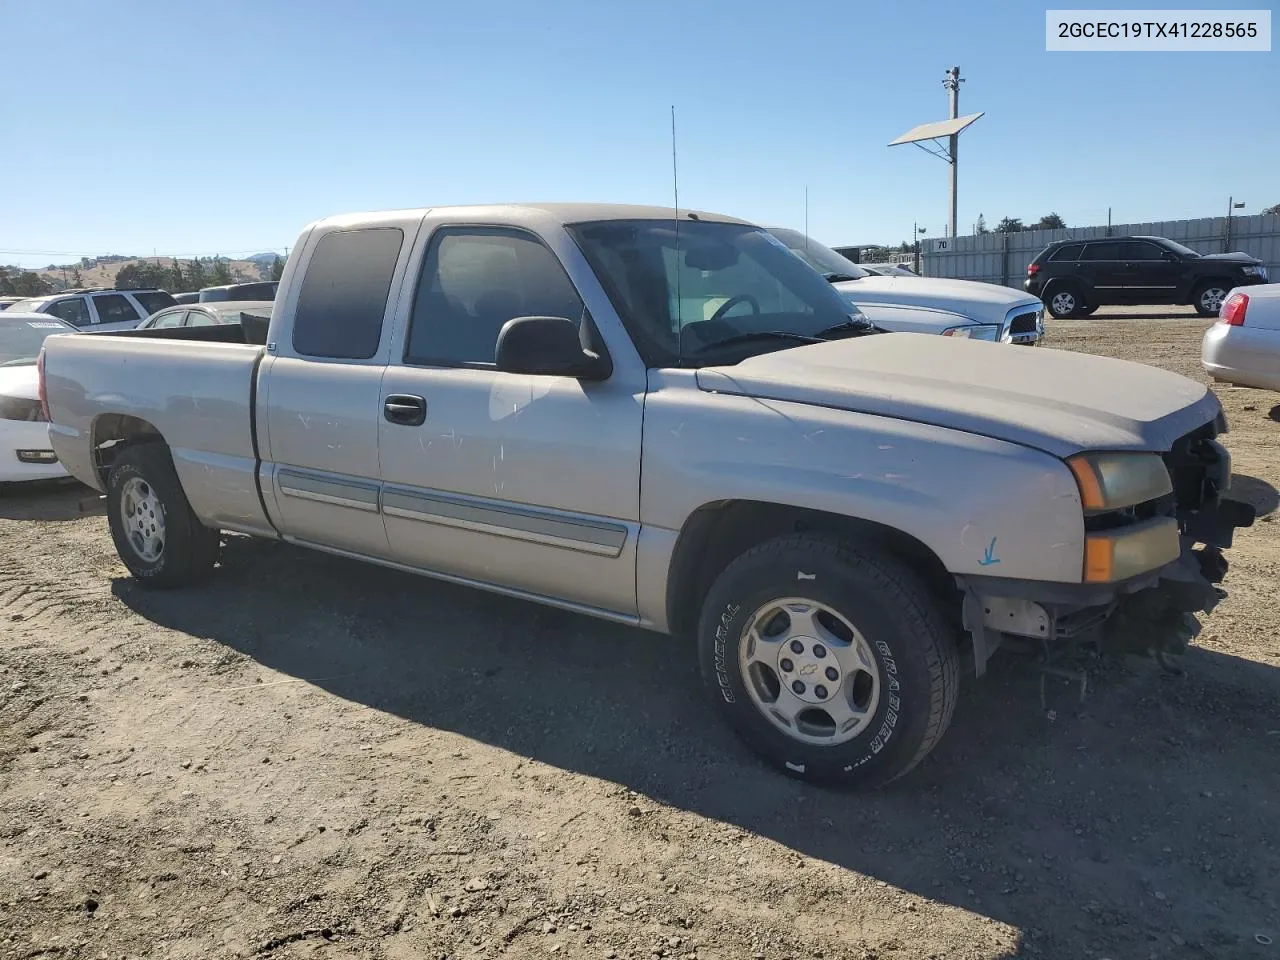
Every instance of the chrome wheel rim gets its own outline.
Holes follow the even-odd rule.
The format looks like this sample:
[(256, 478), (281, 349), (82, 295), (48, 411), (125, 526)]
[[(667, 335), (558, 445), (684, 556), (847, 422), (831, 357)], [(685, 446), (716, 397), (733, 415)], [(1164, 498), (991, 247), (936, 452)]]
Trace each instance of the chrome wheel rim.
[(808, 744), (832, 746), (852, 740), (868, 726), (878, 707), (882, 684), (880, 667), (864, 637), (846, 618), (827, 605), (809, 599), (792, 597), (766, 602), (747, 620), (738, 650), (741, 678), (753, 703), (773, 726), (793, 739)]
[(120, 509), (122, 525), (126, 538), (135, 554), (145, 562), (152, 563), (158, 560), (163, 553), (165, 545), (165, 528), (163, 507), (152, 486), (142, 478), (134, 477), (127, 480), (121, 492)]
[(1069, 293), (1061, 292), (1054, 295), (1051, 301), (1054, 311), (1060, 314), (1068, 314), (1075, 310), (1076, 300), (1074, 296)]
[(1226, 296), (1226, 291), (1221, 288), (1209, 288), (1202, 293), (1201, 300), (1201, 305), (1204, 310), (1216, 313), (1220, 310), (1222, 303)]

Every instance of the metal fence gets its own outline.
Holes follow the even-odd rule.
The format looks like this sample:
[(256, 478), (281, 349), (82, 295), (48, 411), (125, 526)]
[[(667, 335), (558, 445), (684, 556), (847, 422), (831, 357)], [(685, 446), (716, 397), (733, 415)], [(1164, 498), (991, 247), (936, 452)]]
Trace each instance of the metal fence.
[(924, 276), (975, 280), (1021, 288), (1029, 262), (1051, 242), (1066, 239), (1095, 239), (1110, 236), (1142, 235), (1157, 236), (1175, 240), (1201, 253), (1246, 252), (1264, 261), (1272, 281), (1280, 281), (1280, 215), (1230, 217), (1228, 243), (1228, 219), (1223, 217), (1049, 230), (1037, 230), (1001, 234), (993, 233), (952, 238), (933, 238), (922, 241), (922, 271)]

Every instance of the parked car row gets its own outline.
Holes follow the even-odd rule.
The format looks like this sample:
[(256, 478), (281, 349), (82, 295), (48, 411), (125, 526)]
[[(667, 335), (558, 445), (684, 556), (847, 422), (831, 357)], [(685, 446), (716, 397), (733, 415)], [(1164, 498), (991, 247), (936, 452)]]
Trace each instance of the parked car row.
[[(418, 209), (332, 217), (307, 226), (294, 246), (269, 320), (241, 310), (240, 321), (198, 326), (183, 319), (170, 328), (47, 338), (36, 371), (53, 451), (74, 477), (107, 495), (107, 521), (120, 559), (143, 587), (184, 587), (210, 574), (225, 530), (293, 543), (692, 639), (715, 710), (766, 760), (796, 777), (861, 783), (893, 780), (920, 762), (944, 734), (956, 705), (963, 657), (980, 676), (993, 649), (1017, 637), (1055, 652), (1087, 636), (1118, 650), (1178, 652), (1197, 629), (1189, 614), (1217, 604), (1233, 530), (1253, 522), (1253, 508), (1225, 496), (1230, 474), (1222, 407), (1208, 388), (1162, 369), (1066, 351), (1014, 349), (976, 337), (886, 333), (862, 314), (924, 279), (818, 274), (780, 233), (712, 213), (588, 203)], [(998, 327), (1028, 306), (973, 295), (983, 312), (946, 320), (955, 328)], [(967, 287), (935, 295), (954, 308)]]
[(101, 332), (131, 329), (159, 310), (182, 303), (245, 301), (271, 301), (278, 285), (275, 280), (204, 288), (200, 291), (175, 295), (155, 289), (78, 288), (33, 298), (13, 298), (6, 309), (54, 316), (78, 328)]

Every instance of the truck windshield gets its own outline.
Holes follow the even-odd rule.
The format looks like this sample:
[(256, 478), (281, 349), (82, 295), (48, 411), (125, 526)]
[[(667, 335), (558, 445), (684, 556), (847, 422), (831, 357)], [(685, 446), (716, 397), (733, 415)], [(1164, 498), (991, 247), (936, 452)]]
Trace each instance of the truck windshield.
[(733, 362), (753, 354), (792, 347), (817, 338), (860, 332), (844, 300), (825, 280), (770, 233), (751, 225), (690, 220), (619, 220), (582, 223), (567, 227), (600, 280), (649, 367)]

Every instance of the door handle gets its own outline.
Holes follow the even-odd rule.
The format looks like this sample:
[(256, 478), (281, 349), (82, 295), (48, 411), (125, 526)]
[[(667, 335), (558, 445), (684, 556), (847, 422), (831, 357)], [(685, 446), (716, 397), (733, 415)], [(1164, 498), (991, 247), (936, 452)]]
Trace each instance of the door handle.
[(424, 398), (416, 395), (393, 394), (387, 396), (384, 402), (384, 418), (389, 422), (402, 425), (415, 426), (423, 424), (426, 418), (427, 406)]

